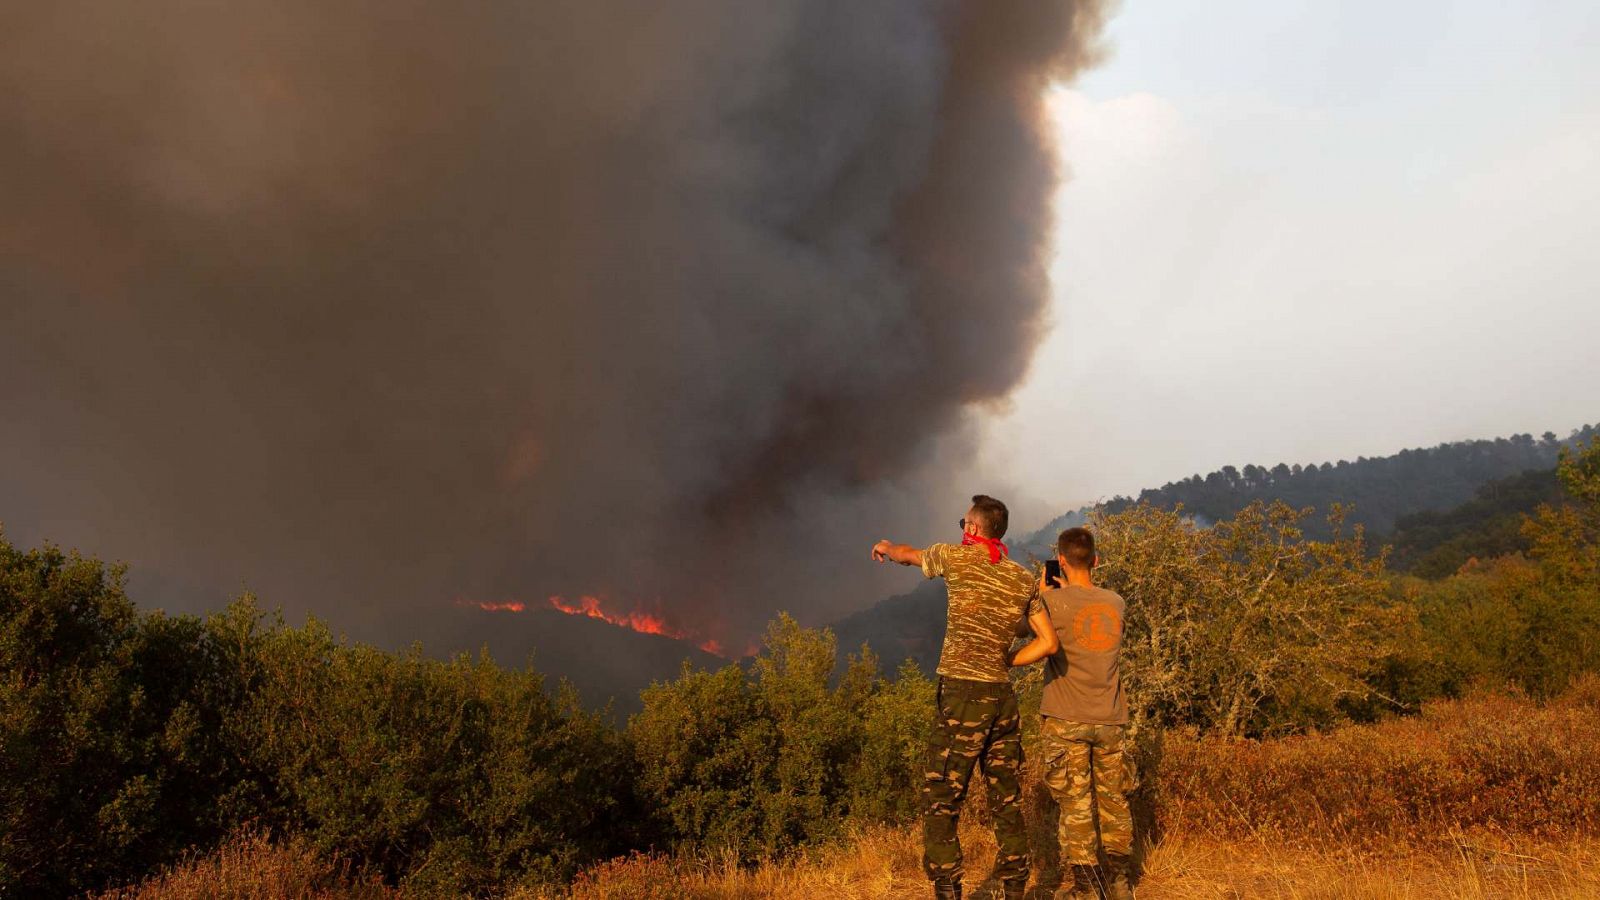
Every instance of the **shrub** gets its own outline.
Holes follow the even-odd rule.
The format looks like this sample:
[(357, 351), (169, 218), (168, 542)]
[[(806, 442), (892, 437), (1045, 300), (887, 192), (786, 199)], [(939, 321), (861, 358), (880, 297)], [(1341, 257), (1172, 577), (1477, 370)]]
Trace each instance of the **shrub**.
[(1537, 697), (1557, 696), (1582, 673), (1600, 671), (1600, 441), (1577, 444), (1576, 454), (1563, 449), (1556, 475), (1571, 502), (1541, 508), (1521, 526), (1530, 548), (1528, 555), (1509, 555), (1486, 561), (1471, 560), (1452, 576), (1438, 581), (1403, 579), (1399, 584), (1399, 596), (1417, 608), (1427, 644), (1410, 673), (1414, 685), (1396, 689), (1457, 696), (1475, 685), (1511, 686)]
[(867, 698), (861, 715), (862, 741), (858, 758), (848, 773), (851, 815), (864, 822), (898, 822), (910, 820), (920, 813), (918, 800), (934, 711), (934, 683), (923, 674), (913, 661), (902, 663), (895, 681), (881, 684)]
[(1368, 559), (1360, 530), (1345, 536), (1337, 509), (1330, 522), (1332, 541), (1306, 540), (1299, 524), (1310, 511), (1255, 503), (1230, 520), (1203, 529), (1176, 511), (1143, 505), (1095, 519), (1102, 560), (1097, 579), (1129, 600), (1123, 669), (1132, 711), (1154, 726), (1188, 726), (1233, 735), (1283, 732), (1339, 720), (1350, 703), (1373, 695), (1372, 678), (1408, 641), (1414, 629), (1414, 611), (1389, 596), (1381, 558)]
[(1504, 694), (1430, 703), (1419, 716), (1263, 741), (1202, 738), (1186, 732), (1167, 733), (1159, 776), (1162, 789), (1160, 815), (1166, 828), (1223, 837), (1262, 837), (1300, 847), (1373, 846), (1481, 827), (1550, 838), (1600, 833), (1600, 677), (1589, 676), (1561, 698), (1543, 705)]
[(0, 537), (0, 892), (65, 894), (94, 886), (108, 878), (171, 860), (192, 843), (215, 840), (227, 827), (213, 800), (239, 772), (216, 725), (237, 698), (197, 619), (140, 615), (125, 595), (123, 570), (50, 547), (21, 553)]
[(249, 822), (277, 833), (300, 832), (316, 851), (347, 860), (424, 893), (479, 893), (496, 885), (567, 878), (579, 865), (645, 840), (631, 793), (630, 753), (622, 735), (579, 706), (570, 689), (550, 695), (536, 673), (501, 669), (486, 658), (440, 661), (346, 644), (314, 620), (301, 630), (268, 623), (248, 597), (209, 619), (140, 614), (124, 594), (122, 571), (48, 547), (23, 554), (0, 539), (0, 895), (62, 895), (134, 878), (178, 859), (187, 848), (208, 848)]
[(640, 791), (661, 814), (662, 823), (675, 845), (732, 852), (750, 860), (838, 835), (849, 820), (892, 820), (910, 814), (931, 707), (931, 684), (913, 669), (903, 669), (900, 681), (890, 683), (876, 676), (876, 660), (866, 653), (852, 660), (834, 686), (835, 640), (830, 632), (804, 629), (785, 614), (768, 629), (764, 651), (746, 671), (733, 664), (713, 673), (686, 669), (677, 681), (653, 685), (643, 693), (644, 709), (630, 720), (628, 732), (637, 757)]
[(348, 865), (329, 862), (304, 840), (296, 839), (274, 843), (265, 834), (244, 832), (234, 836), (208, 855), (193, 854), (136, 885), (104, 892), (94, 900), (216, 900), (220, 898), (295, 898), (305, 900), (392, 900), (400, 895), (370, 878), (355, 878)]
[(620, 735), (580, 707), (570, 689), (551, 697), (536, 673), (502, 670), (487, 658), (440, 661), (424, 657), (419, 646), (399, 655), (341, 643), (315, 621), (302, 630), (274, 628), (261, 636), (253, 689), (234, 721), (240, 741), (267, 772), (273, 801), (266, 812), (274, 826), (303, 833), (321, 852), (358, 861), (418, 889), (479, 892), (493, 885), (526, 877), (553, 878), (569, 874), (582, 862), (626, 846), (632, 810), (628, 801), (626, 751)]

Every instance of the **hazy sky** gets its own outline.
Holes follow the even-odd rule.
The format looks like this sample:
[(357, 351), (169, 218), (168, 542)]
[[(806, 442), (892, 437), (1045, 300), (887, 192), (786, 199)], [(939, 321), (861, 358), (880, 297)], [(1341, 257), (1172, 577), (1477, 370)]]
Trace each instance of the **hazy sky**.
[(1568, 429), (1600, 419), (1600, 277), (1592, 225), (1600, 194), (1600, 7), (1588, 2), (1320, 3), (1261, 0), (1215, 4), (1132, 0), (1111, 24), (1112, 58), (1052, 99), (1071, 180), (1059, 191), (1054, 328), (1011, 408), (989, 418), (980, 447), (989, 483), (1010, 486), (1024, 525), (1077, 504), (1232, 464), (1323, 461), (1466, 438)]

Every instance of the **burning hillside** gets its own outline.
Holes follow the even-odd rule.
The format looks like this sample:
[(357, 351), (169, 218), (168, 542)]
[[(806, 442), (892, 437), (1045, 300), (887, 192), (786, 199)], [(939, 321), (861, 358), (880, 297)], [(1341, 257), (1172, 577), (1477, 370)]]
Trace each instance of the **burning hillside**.
[[(727, 658), (722, 646), (716, 639), (701, 636), (693, 630), (671, 626), (659, 610), (649, 612), (638, 605), (625, 612), (609, 611), (600, 597), (585, 594), (573, 603), (560, 596), (549, 596), (544, 607), (567, 615), (587, 617), (643, 634), (650, 634), (693, 643), (702, 650), (713, 655)], [(471, 606), (490, 612), (523, 613), (529, 608), (525, 602), (517, 600), (495, 601), (474, 601), (458, 600), (456, 605)], [(754, 646), (747, 648), (746, 655), (752, 655), (755, 651)]]

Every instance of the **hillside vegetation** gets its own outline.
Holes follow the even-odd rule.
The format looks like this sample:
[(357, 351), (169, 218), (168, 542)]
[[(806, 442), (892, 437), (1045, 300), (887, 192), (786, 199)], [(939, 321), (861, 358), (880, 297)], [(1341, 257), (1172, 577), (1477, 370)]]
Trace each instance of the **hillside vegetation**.
[[(1166, 736), (1136, 799), (1144, 821), (1160, 823), (1160, 839), (1140, 842), (1141, 894), (1153, 898), (1283, 897), (1354, 898), (1592, 898), (1600, 892), (1600, 681), (1591, 677), (1551, 703), (1492, 696), (1428, 703), (1421, 716), (1292, 737), (1242, 741), (1183, 732)], [(568, 887), (522, 888), (509, 896), (522, 900), (570, 896), (576, 900), (890, 898), (927, 896), (915, 827), (852, 826), (833, 841), (750, 867), (728, 852), (644, 853), (618, 857), (587, 869)], [(260, 833), (243, 833), (212, 854), (183, 861), (137, 886), (106, 894), (101, 900), (203, 900), (227, 889), (237, 896), (396, 898), (409, 895), (318, 854), (303, 839), (273, 843)], [(1027, 767), (1025, 784), (1035, 898), (1048, 898), (1062, 878), (1054, 846), (1054, 805), (1035, 765)], [(995, 849), (976, 800), (962, 831), (976, 897)]]
[[(1563, 441), (1549, 431), (1537, 440), (1527, 433), (1499, 439), (1447, 443), (1428, 448), (1403, 450), (1391, 456), (1300, 465), (1280, 463), (1269, 468), (1256, 465), (1232, 466), (1141, 491), (1137, 498), (1115, 497), (1103, 506), (1114, 513), (1141, 503), (1168, 509), (1179, 506), (1209, 522), (1229, 518), (1252, 503), (1280, 500), (1293, 507), (1326, 510), (1335, 501), (1351, 509), (1347, 524), (1363, 526), (1374, 533), (1389, 533), (1402, 516), (1422, 511), (1448, 509), (1472, 499), (1479, 486), (1533, 469), (1552, 469), (1562, 448), (1588, 441), (1600, 434), (1600, 426), (1583, 426)], [(1322, 537), (1320, 526), (1312, 525), (1312, 532)]]
[(1540, 506), (1565, 503), (1565, 496), (1553, 468), (1531, 470), (1481, 486), (1470, 501), (1448, 510), (1417, 512), (1401, 516), (1388, 540), (1394, 549), (1389, 563), (1396, 570), (1431, 578), (1446, 577), (1471, 560), (1487, 560), (1510, 554), (1524, 554), (1531, 548), (1521, 523)]
[[(505, 670), (484, 657), (440, 661), (344, 643), (315, 621), (296, 629), (262, 614), (248, 598), (207, 620), (139, 612), (123, 592), (121, 571), (48, 547), (23, 552), (0, 540), (0, 896), (61, 895), (131, 883), (169, 866), (175, 882), (252, 866), (253, 853), (284, 854), (280, 875), (424, 896), (541, 894), (635, 864), (652, 879), (660, 860), (721, 860), (729, 872), (788, 872), (868, 833), (893, 848), (913, 812), (933, 686), (914, 665), (886, 678), (867, 650), (839, 670), (834, 637), (780, 617), (751, 665), (695, 670), (650, 688), (623, 730), (530, 671)], [(1143, 777), (1143, 834), (1180, 836), (1151, 850), (1151, 866), (1187, 841), (1271, 840), (1310, 855), (1357, 852), (1362, 834), (1449, 835), (1453, 829), (1488, 829), (1511, 841), (1587, 841), (1595, 835), (1595, 684), (1582, 676), (1600, 669), (1600, 440), (1563, 454), (1556, 469), (1566, 502), (1542, 507), (1521, 526), (1529, 549), (1432, 580), (1392, 573), (1334, 509), (1321, 539), (1307, 534), (1308, 511), (1258, 502), (1207, 529), (1179, 511), (1143, 505), (1097, 515), (1106, 583), (1130, 598), (1125, 664)], [(1038, 668), (1018, 674), (1024, 710), (1038, 709)], [(1510, 690), (1526, 699), (1445, 702), (1486, 689)], [(611, 864), (633, 851), (669, 854)]]

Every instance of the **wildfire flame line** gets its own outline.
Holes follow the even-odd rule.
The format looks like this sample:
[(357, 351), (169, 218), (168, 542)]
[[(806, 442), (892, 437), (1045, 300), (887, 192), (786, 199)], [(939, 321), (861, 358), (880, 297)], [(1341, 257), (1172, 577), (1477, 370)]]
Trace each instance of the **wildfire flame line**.
[[(569, 615), (583, 616), (642, 633), (659, 635), (673, 639), (694, 642), (698, 637), (691, 632), (668, 625), (662, 617), (637, 608), (624, 614), (607, 611), (598, 597), (585, 594), (574, 603), (560, 596), (552, 596), (547, 599), (547, 608)], [(497, 602), (457, 600), (456, 605), (473, 606), (486, 611), (520, 613), (528, 609), (527, 604), (519, 600), (509, 600)], [(717, 656), (725, 656), (722, 645), (717, 640), (708, 638), (697, 643), (700, 649)]]

